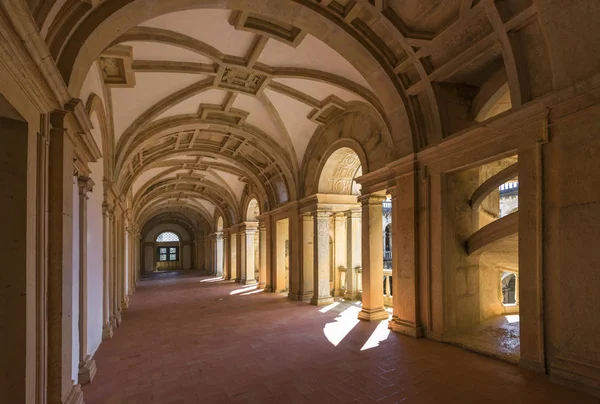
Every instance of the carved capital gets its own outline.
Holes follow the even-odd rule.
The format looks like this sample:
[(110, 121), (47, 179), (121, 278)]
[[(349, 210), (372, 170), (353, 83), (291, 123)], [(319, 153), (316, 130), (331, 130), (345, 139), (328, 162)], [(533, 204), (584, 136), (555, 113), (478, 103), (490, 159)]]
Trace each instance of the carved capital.
[(79, 191), (80, 195), (85, 196), (88, 192), (92, 192), (93, 191), (93, 187), (95, 184), (93, 180), (91, 178), (87, 177), (80, 176), (79, 178), (78, 176), (78, 183)]

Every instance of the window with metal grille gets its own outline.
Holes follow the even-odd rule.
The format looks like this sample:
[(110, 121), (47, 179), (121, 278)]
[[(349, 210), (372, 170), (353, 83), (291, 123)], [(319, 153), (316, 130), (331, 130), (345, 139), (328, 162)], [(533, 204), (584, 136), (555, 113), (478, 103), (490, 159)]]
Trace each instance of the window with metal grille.
[(160, 234), (159, 234), (156, 240), (156, 242), (178, 242), (179, 238), (175, 233), (171, 232), (164, 232)]
[(179, 247), (159, 247), (157, 248), (158, 260), (160, 262), (167, 262), (178, 261), (179, 259)]

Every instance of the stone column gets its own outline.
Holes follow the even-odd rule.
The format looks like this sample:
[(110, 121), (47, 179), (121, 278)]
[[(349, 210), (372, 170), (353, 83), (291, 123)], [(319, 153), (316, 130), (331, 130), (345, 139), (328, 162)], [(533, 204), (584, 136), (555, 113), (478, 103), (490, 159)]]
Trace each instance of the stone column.
[(515, 305), (518, 306), (519, 304), (519, 274), (517, 273), (515, 273)]
[(422, 337), (422, 328), (419, 321), (418, 274), (418, 255), (417, 240), (419, 236), (417, 228), (418, 209), (417, 188), (417, 172), (413, 170), (397, 178), (395, 188), (391, 189), (392, 201), (392, 264), (393, 316), (388, 327), (392, 330), (414, 337)]
[(120, 305), (122, 310), (127, 309), (129, 300), (127, 292), (127, 272), (126, 239), (127, 234), (125, 224), (126, 217), (124, 213), (123, 214), (120, 221), (119, 234), (119, 247), (120, 277), (119, 300)]
[(331, 211), (317, 210), (314, 214), (314, 292), (311, 304), (320, 306), (331, 304), (333, 300), (330, 289), (330, 261), (329, 238), (329, 219), (331, 215)]
[(302, 240), (302, 254), (301, 277), (301, 300), (309, 302), (313, 298), (315, 285), (314, 278), (314, 223), (312, 215), (308, 214), (301, 216), (302, 226), (301, 224)]
[(120, 256), (120, 232), (122, 216), (122, 211), (119, 205), (116, 210), (115, 221), (113, 229), (113, 247), (114, 263), (113, 272), (114, 276), (113, 283), (113, 314), (115, 323), (117, 327), (121, 325), (122, 320), (121, 311), (122, 307), (121, 306), (120, 292), (121, 288), (121, 272), (122, 268)]
[(259, 280), (258, 289), (264, 289), (266, 285), (267, 271), (267, 237), (266, 224), (263, 220), (259, 224)]
[(288, 299), (293, 300), (301, 300), (301, 283), (300, 256), (302, 252), (300, 244), (300, 232), (299, 225), (300, 225), (297, 208), (293, 208), (289, 211), (288, 224), (289, 272), (288, 278), (289, 280), (289, 286)]
[[(49, 156), (50, 161), (48, 183), (48, 290), (48, 326), (47, 339), (48, 355), (47, 402), (52, 403), (83, 403), (83, 397), (79, 384), (74, 384), (72, 378), (72, 336), (73, 250), (73, 153), (73, 145), (63, 126), (66, 111), (57, 111), (51, 115), (51, 122)], [(13, 349), (13, 347), (3, 347), (3, 349)]]
[(105, 202), (103, 205), (103, 286), (103, 320), (102, 339), (105, 340), (112, 338), (114, 332), (112, 318), (112, 306), (111, 291), (112, 273), (111, 256), (110, 252), (111, 248), (111, 229), (114, 213), (112, 206)]
[(88, 323), (87, 286), (87, 210), (88, 192), (91, 192), (94, 184), (90, 178), (84, 177), (78, 177), (79, 199), (79, 296), (79, 361), (78, 380), (80, 384), (87, 384), (91, 382), (95, 376), (96, 372), (96, 362), (89, 357), (87, 344), (88, 340), (87, 329)]
[(235, 228), (232, 228), (230, 235), (230, 268), (231, 270), (229, 279), (235, 281), (238, 275), (237, 248), (237, 232)]
[(362, 266), (361, 257), (362, 259), (361, 242), (361, 211), (357, 209), (345, 212), (347, 224), (346, 223), (347, 237), (347, 261), (346, 284), (346, 290), (344, 298), (353, 300), (357, 298), (359, 293), (358, 289), (357, 268)]
[(340, 269), (345, 270), (347, 267), (347, 240), (346, 219), (343, 213), (336, 213), (334, 216), (334, 290), (334, 296), (343, 296), (346, 286), (342, 284)]
[(222, 277), (223, 275), (223, 234), (221, 231), (216, 233), (216, 274), (214, 275)]
[(274, 255), (274, 263), (272, 284), (274, 292), (279, 293), (284, 292), (288, 289), (288, 285), (286, 283), (286, 250), (285, 245), (288, 238), (289, 227), (287, 218), (275, 222), (274, 241), (275, 248)]
[(246, 239), (245, 226), (241, 226), (238, 233), (239, 237), (238, 239), (239, 243), (238, 253), (239, 271), (239, 278), (238, 282), (242, 284), (246, 282)]
[(360, 319), (370, 321), (384, 320), (388, 318), (388, 312), (384, 309), (383, 292), (383, 270), (382, 203), (385, 197), (373, 195), (367, 195), (359, 198), (362, 206), (362, 309), (358, 317)]
[(231, 272), (230, 259), (230, 244), (229, 233), (226, 229), (223, 232), (223, 242), (222, 240), (223, 246), (223, 279), (226, 280), (230, 279)]
[(246, 273), (244, 283), (246, 285), (254, 285), (257, 283), (255, 277), (255, 256), (254, 252), (255, 242), (255, 237), (257, 233), (257, 229), (256, 224), (252, 223), (246, 223), (245, 230), (245, 265)]

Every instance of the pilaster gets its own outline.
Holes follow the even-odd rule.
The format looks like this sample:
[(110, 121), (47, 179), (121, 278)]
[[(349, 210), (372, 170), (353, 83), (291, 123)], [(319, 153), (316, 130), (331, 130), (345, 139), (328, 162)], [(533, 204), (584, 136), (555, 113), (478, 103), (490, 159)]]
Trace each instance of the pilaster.
[(64, 397), (71, 397), (70, 391), (79, 391), (72, 402), (81, 402), (82, 397), (79, 385), (73, 385), (72, 374), (72, 314), (73, 272), (73, 166), (73, 145), (63, 126), (67, 111), (54, 111), (50, 117), (50, 139), (49, 156), (51, 163), (49, 168), (48, 239), (48, 346), (47, 401), (53, 403), (64, 403)]
[(392, 197), (392, 263), (393, 317), (389, 324), (389, 328), (394, 331), (414, 337), (421, 337), (423, 333), (419, 320), (418, 271), (418, 228), (417, 171), (411, 170), (396, 179), (396, 186), (390, 189)]

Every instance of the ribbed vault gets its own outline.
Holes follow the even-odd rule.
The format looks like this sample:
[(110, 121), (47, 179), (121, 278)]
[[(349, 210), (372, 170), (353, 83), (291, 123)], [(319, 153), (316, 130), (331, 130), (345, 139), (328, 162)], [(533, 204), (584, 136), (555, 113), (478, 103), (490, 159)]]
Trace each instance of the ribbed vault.
[[(400, 1), (294, 0), (235, 1), (181, 0), (154, 3), (149, 0), (118, 0), (91, 2), (41, 0), (32, 5), (33, 13), (72, 94), (89, 94), (94, 76), (99, 77), (113, 136), (115, 166), (112, 180), (124, 195), (132, 194), (137, 217), (157, 203), (194, 208), (213, 223), (218, 213), (233, 223), (241, 218), (243, 196), (251, 187), (267, 210), (313, 193), (312, 177), (333, 132), (352, 130), (344, 121), (363, 122), (362, 113), (373, 123), (370, 135), (337, 136), (357, 139), (366, 153), (377, 147), (380, 164), (439, 143), (443, 138), (506, 111), (552, 89), (548, 53), (538, 52), (535, 59), (514, 50), (508, 35), (533, 26), (535, 33), (526, 38), (530, 45), (546, 45), (537, 10), (530, 0), (504, 2), (453, 0), (442, 2), (429, 0), (410, 5)], [(536, 80), (524, 80), (528, 69), (537, 73)]]

